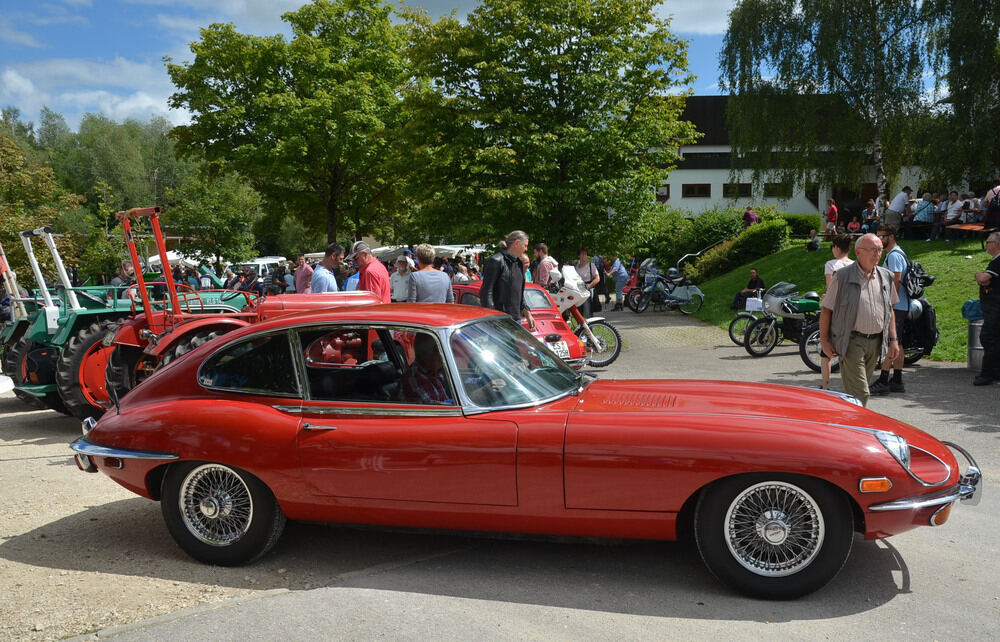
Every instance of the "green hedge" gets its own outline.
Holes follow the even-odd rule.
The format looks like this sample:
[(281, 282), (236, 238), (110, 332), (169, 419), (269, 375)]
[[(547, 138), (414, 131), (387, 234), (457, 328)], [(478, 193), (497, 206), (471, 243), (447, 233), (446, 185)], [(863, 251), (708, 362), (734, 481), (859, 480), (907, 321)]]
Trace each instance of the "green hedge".
[(822, 234), (820, 214), (794, 214), (782, 213), (781, 215), (788, 225), (790, 229), (790, 234), (796, 236), (808, 236), (810, 231), (815, 229)]
[(727, 240), (707, 252), (693, 264), (683, 266), (685, 276), (697, 282), (725, 273), (739, 266), (781, 250), (789, 243), (789, 228), (783, 218), (775, 218), (747, 228), (735, 237)]

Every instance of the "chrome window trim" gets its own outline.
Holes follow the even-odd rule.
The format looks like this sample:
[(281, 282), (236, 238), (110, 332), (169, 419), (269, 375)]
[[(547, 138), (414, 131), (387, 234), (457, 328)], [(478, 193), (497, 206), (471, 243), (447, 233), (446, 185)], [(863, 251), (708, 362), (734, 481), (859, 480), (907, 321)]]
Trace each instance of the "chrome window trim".
[[(451, 388), (452, 399), (458, 399), (455, 395), (458, 389), (452, 376), (453, 369), (453, 363), (450, 359), (450, 350), (443, 349), (447, 342), (443, 341), (441, 334), (444, 330), (438, 326), (429, 326), (422, 324), (407, 325), (394, 323), (355, 321), (339, 322), (314, 324), (303, 324), (289, 327), (288, 331), (295, 335), (298, 348), (293, 356), (298, 365), (297, 370), (302, 379), (300, 389), (303, 393), (302, 398), (307, 401), (318, 401), (336, 403), (358, 404), (360, 400), (314, 399), (309, 388), (304, 353), (301, 343), (298, 339), (299, 331), (306, 329), (321, 331), (328, 329), (333, 330), (345, 327), (355, 327), (362, 326), (366, 329), (406, 332), (424, 331), (433, 336), (444, 359), (446, 365), (445, 380)], [(395, 403), (404, 404), (407, 402), (389, 400), (384, 403)], [(459, 404), (455, 408), (465, 405)]]
[(157, 460), (175, 460), (181, 458), (177, 454), (169, 452), (148, 451), (108, 447), (91, 442), (84, 438), (80, 438), (70, 444), (70, 449), (79, 454), (98, 457), (108, 457), (122, 459)]
[(297, 414), (346, 415), (354, 416), (367, 415), (427, 417), (459, 417), (464, 416), (463, 408), (457, 406), (427, 406), (400, 408), (393, 408), (358, 405), (340, 406), (312, 406), (308, 405), (294, 406), (275, 405), (271, 407), (279, 411)]

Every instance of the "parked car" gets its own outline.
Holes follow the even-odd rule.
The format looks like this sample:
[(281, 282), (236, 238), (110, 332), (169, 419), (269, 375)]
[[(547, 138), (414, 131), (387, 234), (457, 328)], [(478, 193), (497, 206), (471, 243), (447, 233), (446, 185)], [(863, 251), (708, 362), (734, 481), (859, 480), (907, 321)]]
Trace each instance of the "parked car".
[[(758, 383), (681, 380), (602, 380), (573, 370), (509, 316), (481, 308), (439, 304), (390, 304), (295, 314), (236, 330), (183, 355), (145, 380), (98, 421), (84, 420), (84, 436), (71, 444), (81, 470), (104, 473), (130, 491), (159, 502), (168, 530), (182, 549), (202, 563), (239, 566), (259, 558), (277, 543), (286, 519), (477, 531), (670, 540), (691, 531), (707, 567), (724, 582), (752, 597), (795, 598), (827, 584), (846, 562), (856, 533), (878, 539), (923, 525), (942, 525), (957, 501), (977, 502), (980, 473), (966, 450), (858, 405), (852, 397), (819, 390)], [(970, 462), (963, 475), (952, 450)]]
[[(536, 326), (532, 334), (547, 345), (554, 353), (575, 369), (579, 369), (586, 365), (587, 359), (586, 346), (567, 324), (553, 299), (546, 289), (528, 282), (525, 286), (525, 303), (532, 313)], [(479, 295), (481, 281), (465, 284), (453, 284), (455, 303), (480, 307)], [(521, 324), (527, 329), (527, 323), (524, 319)]]

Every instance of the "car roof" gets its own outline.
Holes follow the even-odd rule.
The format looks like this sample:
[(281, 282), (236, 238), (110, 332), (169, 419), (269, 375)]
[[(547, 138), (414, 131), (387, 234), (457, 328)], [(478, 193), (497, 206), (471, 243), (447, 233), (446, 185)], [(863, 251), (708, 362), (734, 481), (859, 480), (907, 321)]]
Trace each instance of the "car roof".
[(295, 325), (351, 322), (419, 325), (433, 327), (447, 327), (485, 317), (503, 315), (498, 311), (480, 307), (450, 304), (410, 303), (393, 303), (388, 304), (350, 306), (291, 314), (250, 326), (257, 330), (266, 330)]

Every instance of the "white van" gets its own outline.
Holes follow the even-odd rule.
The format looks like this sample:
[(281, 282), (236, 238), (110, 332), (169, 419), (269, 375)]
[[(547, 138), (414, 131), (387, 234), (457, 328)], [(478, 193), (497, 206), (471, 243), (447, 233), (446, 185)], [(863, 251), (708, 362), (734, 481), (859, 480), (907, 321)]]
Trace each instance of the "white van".
[(270, 284), (270, 276), (273, 269), (286, 262), (286, 258), (282, 256), (267, 256), (255, 258), (250, 261), (237, 264), (234, 269), (252, 269), (265, 284)]

